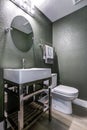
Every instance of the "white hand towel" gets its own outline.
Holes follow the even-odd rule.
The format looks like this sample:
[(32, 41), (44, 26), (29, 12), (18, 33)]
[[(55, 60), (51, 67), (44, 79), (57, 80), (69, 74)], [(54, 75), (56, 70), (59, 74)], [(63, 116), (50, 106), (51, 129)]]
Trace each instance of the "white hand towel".
[(46, 59), (53, 59), (53, 47), (46, 45), (45, 46), (45, 51)]

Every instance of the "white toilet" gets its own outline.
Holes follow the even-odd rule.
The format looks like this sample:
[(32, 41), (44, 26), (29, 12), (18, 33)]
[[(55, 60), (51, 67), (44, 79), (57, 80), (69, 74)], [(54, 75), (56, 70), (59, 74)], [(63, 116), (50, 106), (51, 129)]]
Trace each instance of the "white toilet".
[(55, 73), (53, 74), (52, 75), (52, 83), (51, 88), (52, 86), (52, 98), (53, 96), (52, 101), (52, 108), (59, 111), (64, 113), (67, 114), (72, 114), (72, 101), (78, 97), (78, 90), (75, 88), (63, 85), (58, 85), (57, 87), (57, 74)]

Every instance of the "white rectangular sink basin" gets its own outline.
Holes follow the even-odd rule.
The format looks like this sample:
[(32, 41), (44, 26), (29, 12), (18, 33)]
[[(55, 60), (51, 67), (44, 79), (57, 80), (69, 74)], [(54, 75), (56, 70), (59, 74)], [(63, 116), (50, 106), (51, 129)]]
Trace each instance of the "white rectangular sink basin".
[(4, 69), (4, 79), (11, 81), (15, 83), (21, 84), (34, 81), (43, 79), (51, 77), (51, 69), (49, 68), (31, 68), (29, 69)]

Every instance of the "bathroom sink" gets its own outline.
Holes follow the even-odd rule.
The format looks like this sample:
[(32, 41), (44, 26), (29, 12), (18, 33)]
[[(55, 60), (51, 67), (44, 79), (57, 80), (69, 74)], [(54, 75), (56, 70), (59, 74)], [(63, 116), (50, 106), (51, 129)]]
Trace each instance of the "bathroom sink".
[(47, 78), (50, 77), (51, 77), (51, 69), (49, 68), (32, 68), (28, 69), (4, 69), (4, 79), (11, 81), (15, 83), (21, 84), (34, 81)]

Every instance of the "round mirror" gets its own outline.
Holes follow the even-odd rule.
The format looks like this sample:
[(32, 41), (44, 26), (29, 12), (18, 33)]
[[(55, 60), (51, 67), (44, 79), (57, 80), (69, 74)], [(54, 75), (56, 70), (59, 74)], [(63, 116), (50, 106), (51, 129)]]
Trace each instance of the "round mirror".
[(31, 26), (28, 20), (26, 19), (22, 16), (17, 16), (12, 20), (11, 27), (11, 34), (13, 42), (18, 49), (24, 52), (27, 52), (31, 47), (33, 43), (33, 31)]

